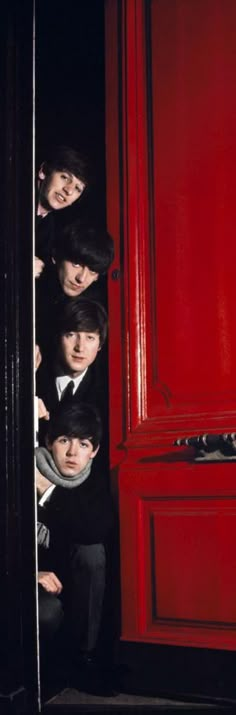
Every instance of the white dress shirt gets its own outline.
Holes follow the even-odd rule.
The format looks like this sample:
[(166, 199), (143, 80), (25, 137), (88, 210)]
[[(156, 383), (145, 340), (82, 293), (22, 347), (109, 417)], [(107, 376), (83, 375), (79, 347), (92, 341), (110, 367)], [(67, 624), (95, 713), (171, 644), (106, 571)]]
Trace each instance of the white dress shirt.
[(51, 494), (55, 488), (56, 485), (52, 484), (51, 486), (47, 488), (40, 499), (38, 503), (40, 506), (44, 506), (42, 505), (50, 498)]
[(59, 400), (61, 400), (62, 395), (69, 382), (73, 381), (74, 385), (73, 391), (73, 395), (77, 389), (79, 385), (82, 381), (86, 373), (88, 368), (86, 368), (80, 375), (75, 378), (71, 378), (70, 376), (66, 375), (64, 375), (56, 377), (56, 385), (58, 397)]

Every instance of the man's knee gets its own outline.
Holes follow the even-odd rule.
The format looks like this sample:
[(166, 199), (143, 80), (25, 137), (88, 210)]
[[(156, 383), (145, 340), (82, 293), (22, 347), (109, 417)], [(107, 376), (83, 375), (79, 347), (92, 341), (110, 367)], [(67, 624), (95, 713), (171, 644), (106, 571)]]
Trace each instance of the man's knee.
[(49, 638), (53, 637), (59, 629), (63, 621), (64, 615), (63, 608), (61, 602), (58, 597), (53, 594), (46, 592), (42, 586), (39, 586), (39, 620), (40, 636), (44, 637)]
[(103, 544), (93, 544), (91, 545), (74, 545), (71, 555), (73, 565), (78, 566), (87, 570), (90, 572), (92, 572), (100, 570), (105, 571), (106, 561), (105, 549)]

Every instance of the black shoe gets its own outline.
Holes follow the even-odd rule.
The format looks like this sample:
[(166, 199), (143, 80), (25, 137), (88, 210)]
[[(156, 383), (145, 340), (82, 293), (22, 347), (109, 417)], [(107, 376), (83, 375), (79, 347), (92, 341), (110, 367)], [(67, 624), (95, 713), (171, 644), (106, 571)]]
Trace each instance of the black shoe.
[(83, 653), (79, 660), (79, 672), (77, 676), (77, 685), (80, 689), (89, 694), (98, 695), (105, 697), (113, 697), (119, 694), (114, 685), (112, 674), (104, 665), (101, 665), (94, 655), (90, 653)]

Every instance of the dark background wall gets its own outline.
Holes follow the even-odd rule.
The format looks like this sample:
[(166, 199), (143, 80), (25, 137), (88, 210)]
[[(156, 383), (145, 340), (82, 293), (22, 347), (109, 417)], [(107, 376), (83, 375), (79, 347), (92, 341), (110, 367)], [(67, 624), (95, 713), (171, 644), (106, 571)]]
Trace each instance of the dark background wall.
[[(104, 0), (71, 0), (67, 2), (60, 0), (36, 0), (36, 159), (37, 167), (46, 156), (48, 148), (55, 144), (66, 144), (78, 149), (92, 161), (97, 179), (89, 200), (89, 213), (104, 221), (105, 209), (105, 149), (104, 106), (105, 102), (104, 89)], [(83, 208), (82, 200), (78, 205), (80, 212)]]

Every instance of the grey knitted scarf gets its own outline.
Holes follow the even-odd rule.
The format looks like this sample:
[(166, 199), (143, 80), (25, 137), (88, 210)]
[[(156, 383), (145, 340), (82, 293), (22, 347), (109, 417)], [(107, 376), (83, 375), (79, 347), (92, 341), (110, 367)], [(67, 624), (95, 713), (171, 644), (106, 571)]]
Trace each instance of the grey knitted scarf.
[(35, 449), (36, 459), (36, 465), (41, 474), (55, 485), (61, 486), (70, 489), (78, 486), (84, 482), (88, 477), (90, 473), (92, 465), (92, 459), (90, 459), (88, 463), (80, 473), (71, 477), (63, 477), (57, 468), (54, 461), (52, 456), (48, 449), (43, 447), (39, 447)]
[[(85, 481), (88, 477), (90, 473), (92, 465), (92, 460), (91, 458), (85, 468), (78, 474), (67, 478), (62, 476), (57, 468), (50, 451), (43, 447), (39, 447), (35, 449), (36, 457), (36, 465), (42, 475), (49, 480), (52, 484), (64, 487), (68, 489), (76, 487)], [(41, 522), (37, 522), (37, 543), (47, 549), (48, 549), (50, 544), (50, 530)]]

